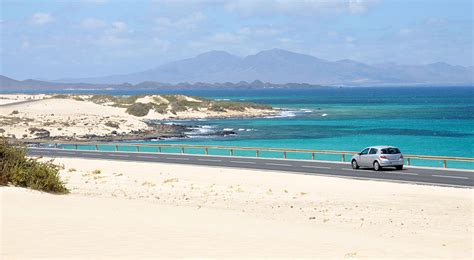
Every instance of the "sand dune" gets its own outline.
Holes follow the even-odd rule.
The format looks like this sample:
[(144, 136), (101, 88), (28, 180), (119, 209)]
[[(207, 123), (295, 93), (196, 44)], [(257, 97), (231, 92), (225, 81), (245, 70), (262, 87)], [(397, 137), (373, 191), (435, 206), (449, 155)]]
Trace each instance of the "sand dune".
[(2, 255), (10, 257), (138, 257), (347, 257), (391, 257), (460, 258), (471, 259), (473, 252), (473, 220), (474, 195), (472, 189), (462, 189), (299, 175), (283, 173), (196, 166), (80, 159), (55, 159), (66, 166), (61, 175), (73, 193), (64, 196), (47, 194), (15, 188), (1, 188), (2, 212)]
[[(268, 108), (259, 108), (247, 103), (238, 103), (237, 108), (231, 107), (236, 105), (218, 101), (205, 101), (181, 95), (171, 95), (165, 96), (173, 101), (173, 105), (161, 95), (131, 96), (129, 101), (124, 97), (115, 97), (108, 95), (64, 95), (60, 96), (44, 95), (6, 95), (0, 95), (0, 135), (20, 139), (54, 138), (59, 139), (82, 139), (86, 140), (91, 136), (108, 136), (127, 135), (135, 132), (155, 129), (146, 122), (152, 120), (222, 118), (252, 117), (275, 115), (278, 111)], [(148, 108), (147, 113), (140, 116), (126, 111), (133, 104), (143, 106), (150, 103), (162, 109)], [(214, 106), (224, 106), (218, 109), (210, 109)], [(195, 105), (202, 103), (202, 107)], [(115, 102), (109, 100), (115, 98)]]

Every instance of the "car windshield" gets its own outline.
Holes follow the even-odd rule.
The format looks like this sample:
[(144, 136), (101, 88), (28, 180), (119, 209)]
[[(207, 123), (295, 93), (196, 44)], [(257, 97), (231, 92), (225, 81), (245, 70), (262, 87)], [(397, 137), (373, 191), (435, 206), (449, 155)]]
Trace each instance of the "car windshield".
[(382, 154), (399, 154), (400, 152), (401, 151), (397, 148), (386, 148), (381, 150), (382, 152)]

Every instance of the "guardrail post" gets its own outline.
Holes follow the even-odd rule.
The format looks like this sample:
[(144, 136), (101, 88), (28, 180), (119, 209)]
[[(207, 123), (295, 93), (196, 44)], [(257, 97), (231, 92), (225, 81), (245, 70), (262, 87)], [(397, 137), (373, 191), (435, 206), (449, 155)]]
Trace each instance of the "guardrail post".
[(287, 152), (285, 150), (284, 153), (283, 151), (284, 159), (287, 159)]
[(99, 149), (98, 145), (95, 145), (96, 150), (100, 150)]
[(233, 149), (230, 149), (230, 156), (233, 156)]
[(256, 157), (259, 157), (260, 155), (259, 150), (256, 150)]
[(315, 160), (315, 153), (313, 151), (312, 156), (312, 160)]
[(78, 146), (79, 145), (75, 144), (75, 149), (78, 150)]
[(56, 142), (55, 144), (55, 148), (57, 149), (58, 148), (58, 144)]
[(138, 145), (136, 146), (137, 152), (140, 152), (140, 147)]
[(209, 148), (205, 148), (205, 155), (208, 155), (209, 154), (208, 149)]
[(410, 158), (407, 158), (407, 166), (410, 166)]
[(181, 147), (181, 154), (184, 155), (184, 147)]
[(342, 154), (342, 161), (345, 162), (345, 154)]
[(159, 147), (158, 148), (158, 152), (161, 153), (163, 151), (161, 149), (163, 148)]
[(447, 168), (447, 160), (443, 160), (443, 168)]

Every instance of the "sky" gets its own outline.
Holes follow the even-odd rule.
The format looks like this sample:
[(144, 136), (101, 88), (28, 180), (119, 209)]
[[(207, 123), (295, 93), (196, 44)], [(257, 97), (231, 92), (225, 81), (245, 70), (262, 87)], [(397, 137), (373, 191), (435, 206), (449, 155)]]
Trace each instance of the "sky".
[(351, 59), (370, 64), (386, 63), (391, 62), (401, 64), (426, 64), (436, 62), (446, 62), (453, 65), (472, 66), (474, 58), (473, 49), (473, 15), (474, 9), (472, 0), (266, 0), (113, 0), (65, 0), (59, 1), (41, 0), (0, 0), (0, 74), (17, 79), (53, 79), (90, 77), (129, 73), (150, 69), (167, 62), (193, 57), (206, 51), (221, 50), (240, 56), (252, 55), (262, 50), (279, 48), (311, 55), (332, 61), (344, 59)]

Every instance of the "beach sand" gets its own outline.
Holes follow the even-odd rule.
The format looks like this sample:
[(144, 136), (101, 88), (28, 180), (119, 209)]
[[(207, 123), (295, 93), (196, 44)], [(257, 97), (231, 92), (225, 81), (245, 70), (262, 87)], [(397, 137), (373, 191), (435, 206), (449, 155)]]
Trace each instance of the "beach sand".
[(0, 187), (1, 205), (1, 253), (3, 257), (51, 257), (55, 258), (74, 257), (134, 258), (141, 257), (323, 257), (349, 258), (380, 257), (401, 258), (412, 257), (473, 259), (473, 220), (474, 194), (472, 189), (441, 187), (301, 175), (279, 172), (168, 164), (57, 158), (55, 162), (65, 165), (60, 175), (72, 193), (67, 195), (55, 195), (11, 187)]

